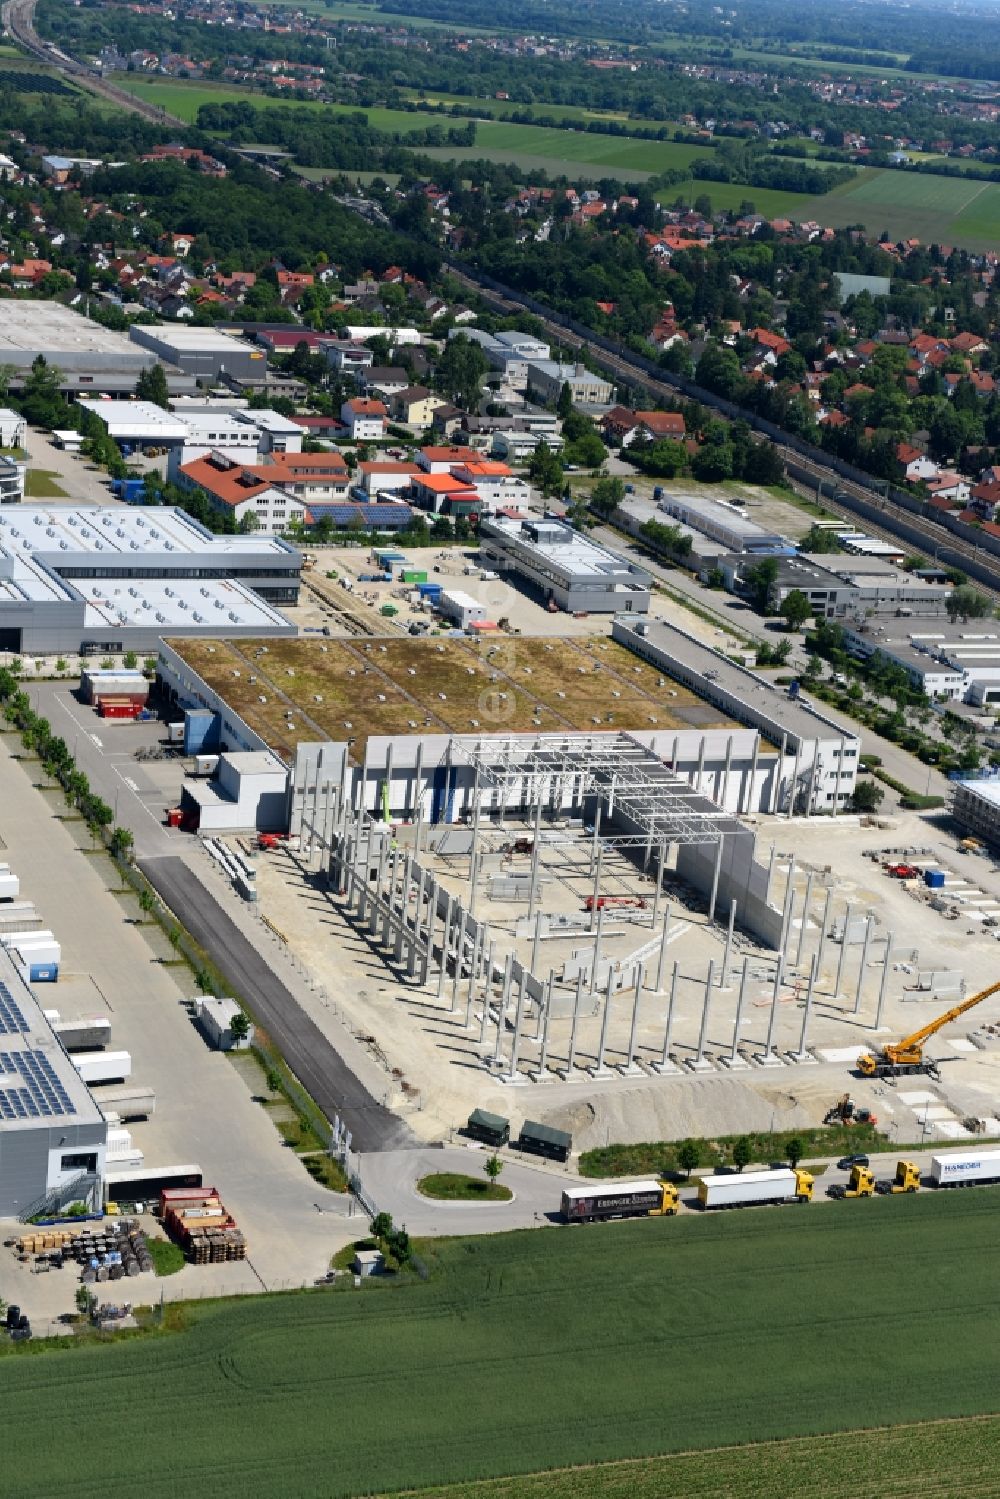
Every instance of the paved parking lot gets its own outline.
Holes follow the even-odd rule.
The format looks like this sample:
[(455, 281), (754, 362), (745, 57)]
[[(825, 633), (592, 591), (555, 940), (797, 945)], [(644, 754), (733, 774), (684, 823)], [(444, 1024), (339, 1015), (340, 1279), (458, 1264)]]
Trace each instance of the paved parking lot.
[[(133, 1081), (156, 1090), (156, 1111), (151, 1120), (128, 1125), (149, 1166), (198, 1162), (208, 1183), (214, 1184), (247, 1235), (255, 1287), (307, 1282), (324, 1271), (332, 1254), (347, 1238), (348, 1199), (316, 1187), (226, 1055), (210, 1050), (192, 1021), (189, 1005), (194, 989), (187, 968), (165, 964), (136, 922), (138, 907), (111, 894), (104, 877), (112, 868), (106, 859), (83, 852), (62, 818), (62, 802), (33, 788), (28, 768), (10, 756), (18, 741), (6, 734), (0, 743), (0, 832), (6, 845), (4, 857), (20, 877), (23, 898), (31, 899), (62, 945), (64, 977), (38, 994), (46, 1008), (59, 1008), (67, 1018), (79, 1013), (106, 1013), (112, 1021), (112, 1046), (131, 1052)], [(61, 1283), (61, 1276), (40, 1276), (37, 1284)], [(66, 1298), (71, 1305), (73, 1286), (67, 1281)], [(230, 1275), (242, 1273), (239, 1266), (228, 1266)]]

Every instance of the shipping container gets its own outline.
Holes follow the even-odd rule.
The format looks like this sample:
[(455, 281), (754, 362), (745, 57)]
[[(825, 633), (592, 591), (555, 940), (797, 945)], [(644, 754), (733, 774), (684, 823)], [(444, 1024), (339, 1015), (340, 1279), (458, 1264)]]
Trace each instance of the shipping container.
[(1000, 1149), (986, 1150), (965, 1150), (932, 1157), (929, 1177), (937, 1187), (958, 1186), (1000, 1182)]
[(427, 582), (427, 575), (426, 570), (411, 569), (405, 568), (401, 570), (401, 581), (407, 584), (416, 585)]
[(103, 696), (125, 695), (139, 698), (145, 703), (149, 693), (149, 683), (140, 670), (124, 668), (101, 669), (97, 668), (85, 668), (81, 674), (80, 692), (84, 703), (95, 704)]
[(940, 889), (945, 886), (946, 878), (946, 873), (942, 870), (932, 869), (924, 870), (924, 882), (927, 887), (933, 889)]
[(809, 1173), (788, 1168), (704, 1177), (698, 1189), (698, 1201), (704, 1209), (735, 1207), (758, 1204), (811, 1200), (813, 1179)]
[(148, 1118), (155, 1112), (155, 1092), (151, 1088), (139, 1086), (112, 1089), (96, 1097), (96, 1101), (105, 1117), (114, 1112), (122, 1120)]
[(168, 743), (172, 744), (182, 744), (184, 739), (185, 724), (183, 720), (178, 722), (168, 723), (167, 728)]
[(19, 877), (8, 869), (0, 872), (0, 902), (8, 902), (15, 901), (19, 894)]
[(125, 1081), (131, 1076), (131, 1054), (126, 1051), (96, 1051), (75, 1054), (72, 1058), (73, 1064), (83, 1081), (88, 1084)]

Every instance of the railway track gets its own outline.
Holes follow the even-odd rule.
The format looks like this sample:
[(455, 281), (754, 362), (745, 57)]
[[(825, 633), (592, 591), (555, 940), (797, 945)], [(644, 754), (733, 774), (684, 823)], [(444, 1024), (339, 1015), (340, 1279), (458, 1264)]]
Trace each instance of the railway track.
[(445, 268), (467, 287), (506, 315), (527, 311), (539, 320), (550, 337), (573, 350), (584, 350), (599, 367), (662, 400), (675, 401), (680, 396), (700, 401), (731, 416), (739, 414), (774, 441), (791, 476), (811, 485), (818, 495), (824, 489), (822, 504), (867, 531), (913, 552), (926, 553), (943, 566), (961, 569), (990, 593), (1000, 598), (1000, 559), (924, 516), (903, 509), (877, 487), (874, 479), (870, 485), (849, 477), (776, 436), (750, 412), (740, 411), (710, 393), (691, 386), (691, 382), (656, 378), (638, 358), (619, 353), (575, 331), (565, 320), (539, 306), (533, 299), (519, 297), (508, 288), (501, 291), (484, 285), (460, 265), (448, 261)]
[(38, 36), (34, 26), (35, 0), (7, 0), (0, 9), (3, 26), (25, 51), (70, 78), (75, 83), (95, 96), (137, 115), (153, 123), (173, 125), (183, 129), (188, 128), (185, 122), (153, 104), (137, 99), (126, 91), (100, 77), (75, 59)]

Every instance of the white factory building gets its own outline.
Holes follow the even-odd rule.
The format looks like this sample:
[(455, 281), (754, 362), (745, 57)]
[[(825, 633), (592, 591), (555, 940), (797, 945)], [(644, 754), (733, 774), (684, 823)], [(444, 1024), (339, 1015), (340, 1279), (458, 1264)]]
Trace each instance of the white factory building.
[(168, 478), (175, 481), (178, 468), (214, 451), (252, 463), (258, 455), (273, 453), (301, 453), (304, 429), (277, 411), (250, 409), (241, 404), (226, 405), (216, 402), (200, 407), (194, 402), (185, 402), (181, 409), (165, 410), (154, 403), (136, 400), (115, 400), (80, 397), (77, 404), (96, 416), (125, 454), (155, 449), (168, 451)]
[(525, 521), (496, 517), (482, 520), (480, 527), (480, 553), (484, 566), (502, 576), (514, 578), (543, 603), (570, 613), (645, 613), (649, 607), (652, 576), (643, 569), (555, 518)]
[(213, 535), (181, 511), (168, 507), (41, 507), (22, 505), (0, 510), (0, 650), (31, 653), (155, 651), (161, 635), (295, 635), (295, 627), (273, 606), (296, 602), (302, 554), (279, 539), (254, 535)]
[(672, 519), (680, 522), (717, 543), (727, 552), (737, 554), (772, 555), (793, 550), (792, 544), (778, 533), (771, 532), (754, 522), (744, 508), (705, 496), (670, 492), (658, 500), (658, 509)]
[(103, 1115), (6, 950), (0, 947), (0, 1217), (24, 1217), (42, 1210), (50, 1194), (65, 1192), (69, 1201), (100, 1195), (99, 1182), (104, 1172), (108, 1127)]
[(870, 619), (859, 625), (844, 627), (845, 643), (856, 657), (867, 660), (878, 653), (903, 668), (916, 688), (932, 698), (989, 707), (1000, 703), (1000, 623), (990, 619), (952, 623), (946, 618), (916, 621)]

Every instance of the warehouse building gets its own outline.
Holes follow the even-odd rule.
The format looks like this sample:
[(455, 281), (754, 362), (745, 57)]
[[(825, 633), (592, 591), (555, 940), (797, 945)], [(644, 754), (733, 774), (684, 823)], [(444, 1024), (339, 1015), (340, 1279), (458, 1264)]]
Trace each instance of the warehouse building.
[(239, 380), (248, 379), (263, 373), (267, 358), (261, 349), (217, 329), (176, 324), (146, 326), (135, 324), (130, 329), (130, 337), (134, 345), (150, 351), (160, 360), (176, 367), (200, 382), (215, 383), (223, 375)]
[(793, 545), (778, 533), (770, 532), (753, 522), (740, 507), (718, 501), (706, 496), (677, 494), (670, 492), (658, 501), (660, 511), (716, 542), (728, 553), (755, 555), (787, 555), (794, 551)]
[(295, 634), (295, 629), (273, 605), (297, 602), (302, 554), (279, 539), (250, 535), (213, 535), (181, 511), (166, 507), (118, 508), (60, 507), (52, 510), (23, 505), (0, 511), (0, 650), (32, 653), (154, 651), (163, 633), (199, 635), (236, 634)]
[(22, 1218), (78, 1200), (99, 1203), (107, 1140), (107, 1123), (5, 948), (0, 950), (0, 1216)]
[[(612, 640), (519, 638), (513, 671), (503, 641), (385, 639), (362, 645), (302, 638), (242, 646), (239, 655), (224, 643), (165, 640), (156, 667), (162, 686), (183, 710), (208, 710), (222, 751), (272, 751), (293, 769), (293, 823), (321, 762), (323, 790), (370, 808), (434, 823), (461, 817), (473, 792), (475, 746), (509, 740), (514, 761), (528, 742), (560, 744), (575, 754), (642, 746), (699, 794), (730, 813), (835, 814), (844, 808), (854, 788), (861, 742), (802, 699), (794, 699), (675, 627), (621, 616), (614, 623)], [(572, 776), (553, 780), (553, 795), (575, 796)], [(255, 661), (252, 685), (244, 677), (247, 655)]]
[(911, 623), (870, 619), (854, 627), (845, 627), (845, 642), (854, 655), (863, 660), (878, 654), (904, 668), (916, 688), (932, 698), (989, 707), (1000, 702), (1000, 630), (996, 621), (954, 622), (942, 618), (933, 622)]
[(523, 521), (497, 518), (483, 520), (480, 527), (480, 552), (485, 567), (507, 577), (516, 577), (544, 602), (570, 613), (645, 613), (649, 608), (652, 577), (647, 571), (608, 550), (558, 519)]
[[(140, 374), (157, 363), (157, 352), (105, 327), (58, 301), (22, 301), (6, 298), (0, 323), (0, 364), (11, 367), (10, 390), (20, 390), (35, 359), (40, 355), (61, 372), (60, 389), (69, 396), (82, 393), (119, 394), (133, 392)], [(160, 356), (164, 364), (169, 392), (176, 395), (194, 392), (195, 382), (168, 353)]]
[[(792, 591), (805, 593), (815, 618), (834, 620), (860, 620), (871, 615), (943, 619), (946, 611), (947, 588), (900, 569), (894, 563), (882, 559), (820, 553), (775, 558), (777, 569), (769, 594), (769, 608), (776, 612)], [(728, 590), (738, 593), (748, 591), (750, 570), (759, 562), (761, 557), (739, 552), (714, 559)]]

